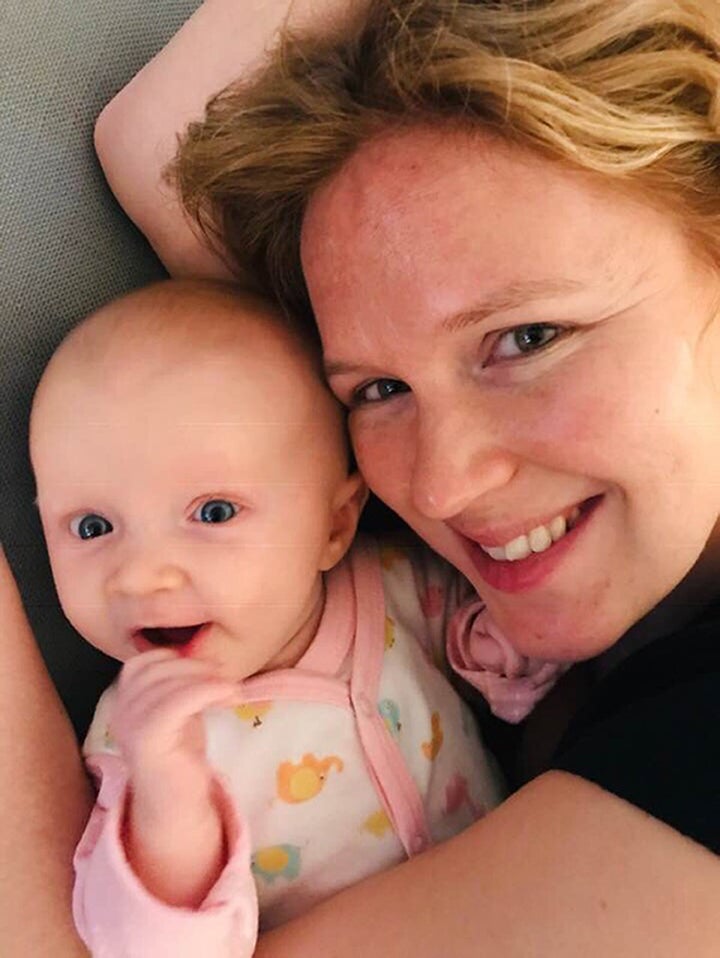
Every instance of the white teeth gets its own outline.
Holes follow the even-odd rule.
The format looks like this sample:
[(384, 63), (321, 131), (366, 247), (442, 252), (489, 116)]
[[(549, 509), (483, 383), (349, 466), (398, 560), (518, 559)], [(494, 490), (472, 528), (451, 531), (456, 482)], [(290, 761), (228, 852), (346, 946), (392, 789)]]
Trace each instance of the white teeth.
[(525, 558), (531, 553), (531, 549), (530, 544), (526, 535), (521, 535), (507, 544), (504, 548), (506, 560), (513, 561)]
[(557, 516), (547, 525), (541, 525), (533, 529), (526, 535), (521, 535), (509, 542), (505, 546), (489, 547), (482, 546), (483, 551), (493, 559), (497, 561), (515, 561), (526, 558), (532, 553), (539, 553), (543, 552), (560, 539), (571, 529), (580, 515), (579, 507), (574, 507), (566, 517), (562, 515)]
[(553, 539), (550, 530), (544, 526), (538, 526), (529, 533), (528, 537), (530, 548), (534, 553), (539, 553), (545, 551), (552, 543)]
[(481, 547), (489, 556), (495, 560), (505, 560), (506, 556), (505, 547)]
[(559, 540), (566, 532), (567, 526), (566, 519), (562, 516), (556, 516), (551, 522), (549, 526), (550, 534), (553, 542)]

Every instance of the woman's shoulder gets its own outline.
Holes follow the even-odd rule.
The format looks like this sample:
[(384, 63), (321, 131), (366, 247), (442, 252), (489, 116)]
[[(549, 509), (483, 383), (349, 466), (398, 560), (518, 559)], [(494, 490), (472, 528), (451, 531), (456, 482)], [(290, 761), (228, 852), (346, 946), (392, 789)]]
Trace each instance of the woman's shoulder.
[(585, 706), (573, 720), (554, 757), (552, 767), (574, 773), (603, 787), (720, 854), (720, 822), (716, 814), (720, 795), (720, 694), (720, 609), (715, 609), (696, 622), (640, 649), (621, 662), (597, 684)]
[(696, 680), (701, 680), (720, 674), (720, 603), (708, 609), (690, 623), (667, 635), (645, 645), (625, 657), (600, 680), (590, 701), (573, 723), (577, 734), (583, 727), (636, 703), (654, 699), (665, 694), (678, 695), (693, 686)]

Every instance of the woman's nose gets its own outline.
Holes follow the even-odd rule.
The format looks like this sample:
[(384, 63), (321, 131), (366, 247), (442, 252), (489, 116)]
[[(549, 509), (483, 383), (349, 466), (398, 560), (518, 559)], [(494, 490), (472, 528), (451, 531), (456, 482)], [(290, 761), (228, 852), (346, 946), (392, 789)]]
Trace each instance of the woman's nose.
[(106, 586), (109, 594), (132, 596), (150, 595), (159, 592), (175, 591), (183, 587), (187, 580), (187, 573), (179, 562), (170, 555), (167, 549), (158, 544), (150, 545), (149, 543), (136, 545), (126, 550), (108, 576)]
[(444, 520), (457, 515), (486, 494), (502, 487), (511, 480), (517, 469), (517, 457), (501, 445), (496, 431), (483, 415), (471, 410), (460, 410), (456, 408), (443, 411), (436, 410), (418, 415), (414, 460), (410, 482), (412, 503), (415, 509), (426, 518)]

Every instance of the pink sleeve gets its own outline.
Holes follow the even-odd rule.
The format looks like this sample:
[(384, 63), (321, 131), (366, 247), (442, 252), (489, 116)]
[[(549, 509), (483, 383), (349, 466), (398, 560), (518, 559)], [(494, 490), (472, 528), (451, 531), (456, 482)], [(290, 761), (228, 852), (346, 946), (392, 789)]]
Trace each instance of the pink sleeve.
[(456, 673), (481, 692), (495, 715), (511, 723), (517, 723), (524, 719), (555, 684), (559, 677), (570, 668), (571, 663), (557, 663), (521, 656), (492, 621), (482, 601), (476, 596), (459, 607), (450, 620), (447, 635), (447, 653), (450, 664)]
[(249, 842), (247, 832), (222, 784), (218, 782), (229, 846), (229, 860), (220, 877), (200, 907), (195, 910), (172, 907), (153, 897), (139, 881), (125, 857), (120, 832), (126, 793), (126, 781), (121, 761), (116, 755), (103, 754), (90, 757), (89, 765), (101, 782), (95, 807), (75, 854), (74, 862), (76, 877), (73, 898), (73, 912), (78, 931), (95, 958), (197, 958), (201, 955), (211, 955), (215, 958), (248, 958), (253, 954), (257, 932), (257, 898), (250, 868)]

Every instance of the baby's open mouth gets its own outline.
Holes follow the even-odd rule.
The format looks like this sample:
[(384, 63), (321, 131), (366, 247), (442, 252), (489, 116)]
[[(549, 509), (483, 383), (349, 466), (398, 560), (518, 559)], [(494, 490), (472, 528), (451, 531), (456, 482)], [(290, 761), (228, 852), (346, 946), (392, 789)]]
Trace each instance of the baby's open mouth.
[(159, 646), (166, 646), (179, 647), (187, 645), (195, 636), (207, 623), (194, 624), (196, 625), (169, 627), (150, 627), (140, 629), (141, 635), (148, 641), (154, 645)]

